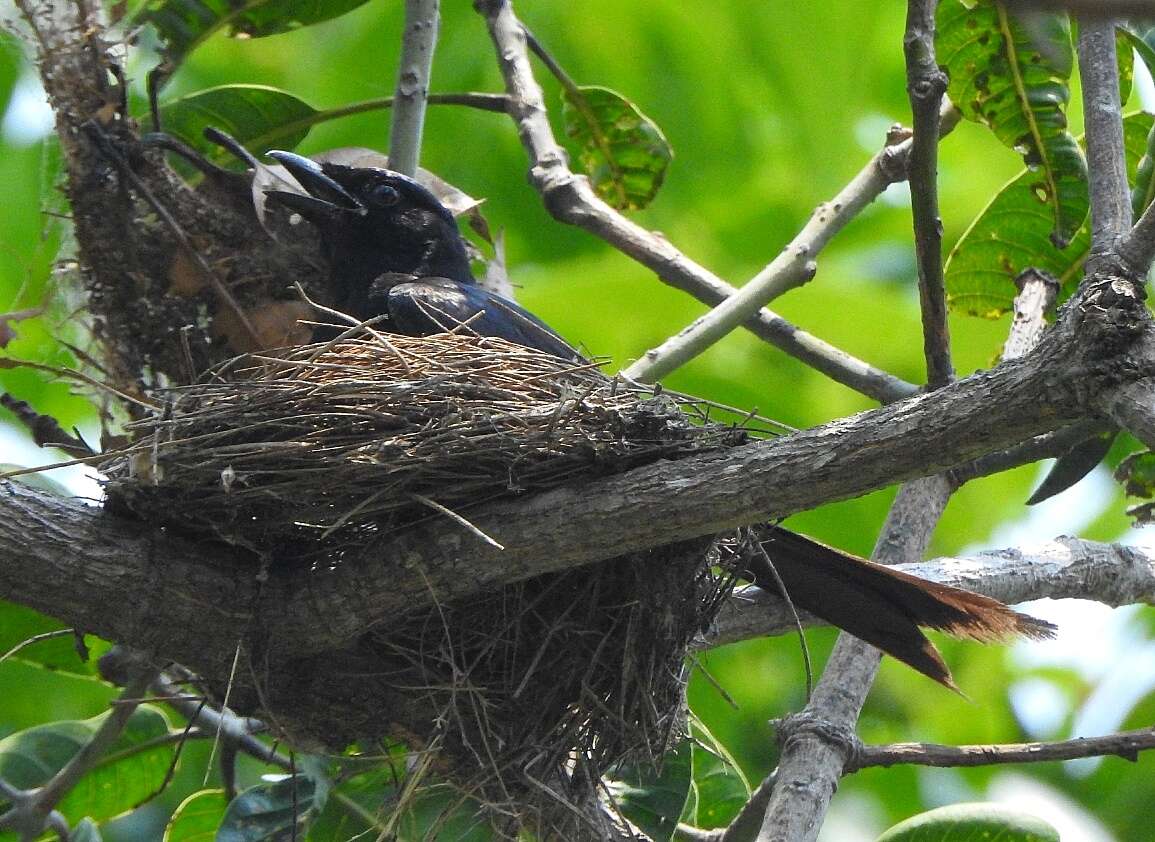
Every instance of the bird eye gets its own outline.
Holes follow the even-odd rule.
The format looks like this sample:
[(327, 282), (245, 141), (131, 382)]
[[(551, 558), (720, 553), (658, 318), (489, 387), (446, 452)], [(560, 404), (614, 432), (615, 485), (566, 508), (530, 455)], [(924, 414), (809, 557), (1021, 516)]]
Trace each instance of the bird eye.
[(398, 192), (393, 186), (383, 183), (378, 184), (371, 188), (369, 197), (374, 204), (381, 206), (390, 206), (397, 203), (400, 197)]

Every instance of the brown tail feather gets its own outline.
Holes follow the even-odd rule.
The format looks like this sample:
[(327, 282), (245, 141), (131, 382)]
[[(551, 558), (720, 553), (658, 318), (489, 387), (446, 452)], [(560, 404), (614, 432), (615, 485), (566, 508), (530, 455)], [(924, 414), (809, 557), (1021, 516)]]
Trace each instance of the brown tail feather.
[[(1053, 625), (1017, 612), (997, 600), (957, 588), (935, 583), (859, 558), (776, 526), (758, 530), (758, 536), (794, 604), (867, 642), (948, 687), (956, 689), (948, 669), (933, 644), (920, 632), (919, 625), (986, 642), (1021, 636), (1035, 639), (1053, 636)], [(770, 592), (779, 592), (776, 580), (763, 558), (757, 555), (748, 567), (751, 581)]]

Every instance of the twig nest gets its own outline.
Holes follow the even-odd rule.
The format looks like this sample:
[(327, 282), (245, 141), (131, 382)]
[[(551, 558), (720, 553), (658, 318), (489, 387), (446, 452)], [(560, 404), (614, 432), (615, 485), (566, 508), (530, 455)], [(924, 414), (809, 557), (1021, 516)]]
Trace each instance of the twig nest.
[[(746, 436), (740, 428), (710, 422), (707, 405), (605, 376), (593, 364), (578, 365), (498, 339), (459, 335), (413, 338), (362, 333), (351, 338), (231, 361), (195, 385), (171, 390), (155, 416), (134, 424), (135, 443), (106, 466), (109, 499), (142, 517), (252, 548), (271, 566), (339, 564), (343, 550), (426, 518), (441, 518), (447, 529), (468, 529), (470, 509), (497, 497), (526, 493), (667, 458), (739, 444)], [(484, 797), (517, 801), (520, 816), (541, 794), (587, 801), (602, 769), (625, 756), (657, 757), (680, 730), (684, 656), (689, 640), (710, 621), (731, 580), (709, 564), (710, 538), (617, 557), (597, 565), (534, 579), (455, 603), (422, 605), (357, 642), (354, 653), (381, 703), (376, 733), (440, 751), (453, 778)], [(375, 723), (356, 724), (358, 738)]]
[(706, 419), (705, 405), (607, 377), (592, 364), (578, 365), (496, 338), (447, 334), (420, 338), (374, 334), (325, 344), (297, 347), (273, 356), (244, 356), (231, 361), (194, 386), (172, 389), (157, 414), (131, 426), (136, 441), (129, 451), (105, 466), (108, 496), (140, 516), (290, 558), (301, 543), (330, 549), (430, 517), (467, 517), (469, 510), (493, 498), (538, 490), (598, 474), (617, 473), (645, 463), (736, 443), (745, 435), (732, 427), (695, 423)]

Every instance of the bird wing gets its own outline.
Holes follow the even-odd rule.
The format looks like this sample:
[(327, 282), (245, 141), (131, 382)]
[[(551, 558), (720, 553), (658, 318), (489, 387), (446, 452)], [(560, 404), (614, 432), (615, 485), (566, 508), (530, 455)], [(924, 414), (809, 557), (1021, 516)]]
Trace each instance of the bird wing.
[(417, 336), (460, 329), (482, 336), (498, 337), (569, 360), (582, 360), (581, 355), (543, 322), (515, 303), (476, 286), (463, 284), (444, 278), (423, 278), (415, 281), (393, 285), (387, 292), (387, 310), (397, 332)]

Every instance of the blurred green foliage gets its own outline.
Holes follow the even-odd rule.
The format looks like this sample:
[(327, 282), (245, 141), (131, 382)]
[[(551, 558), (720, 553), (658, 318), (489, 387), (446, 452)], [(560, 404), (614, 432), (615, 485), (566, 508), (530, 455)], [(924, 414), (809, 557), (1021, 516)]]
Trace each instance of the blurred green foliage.
[[(818, 203), (832, 197), (881, 145), (888, 125), (909, 120), (901, 49), (903, 5), (883, 0), (782, 1), (730, 0), (705, 7), (673, 0), (588, 0), (580, 4), (522, 2), (518, 12), (577, 82), (619, 90), (658, 125), (676, 152), (655, 202), (632, 216), (735, 285), (752, 276), (792, 237)], [(553, 222), (524, 178), (528, 163), (506, 116), (456, 107), (437, 107), (428, 116), (422, 164), (475, 197), (485, 197), (489, 222), (505, 231), (508, 264), (521, 301), (572, 340), (609, 359), (611, 370), (633, 359), (699, 315), (704, 308), (591, 236)], [(904, 378), (920, 382), (923, 370), (906, 188), (900, 184), (862, 214), (820, 256), (815, 281), (777, 302), (774, 308), (806, 329)], [(233, 82), (283, 88), (321, 110), (392, 93), (402, 12), (397, 0), (373, 0), (344, 16), (270, 38), (234, 41), (218, 31), (190, 56), (164, 90), (166, 99)], [(1004, 649), (945, 641), (944, 652), (968, 698), (958, 697), (894, 664), (886, 664), (861, 722), (862, 739), (974, 743), (1025, 738), (1008, 693), (1014, 683), (1037, 676), (1054, 686), (1066, 710), (1051, 738), (1064, 737), (1093, 687), (1070, 669), (1010, 667)], [(42, 212), (59, 208), (58, 177), (51, 140), (28, 141), (12, 128), (11, 117), (0, 143), (0, 182), (6, 187), (0, 223), (0, 312), (46, 305), (44, 316), (19, 323), (11, 355), (65, 363), (71, 355), (57, 340), (75, 319), (51, 270), (63, 238), (57, 219)], [(796, 639), (788, 636), (727, 647), (702, 655), (688, 697), (697, 714), (755, 782), (771, 769), (777, 753), (769, 720), (803, 704), (804, 684)], [(668, 379), (669, 386), (805, 427), (854, 412), (872, 404), (740, 331)], [(0, 665), (0, 735), (55, 719), (88, 717), (105, 710), (112, 691), (80, 669), (61, 670), (59, 647), (38, 661), (34, 649)], [(980, 798), (1000, 771), (895, 769), (864, 771), (844, 780), (836, 804), (873, 804), (853, 821), (866, 835), (937, 803)], [(1147, 754), (1136, 767), (1111, 758), (1088, 770), (1051, 764), (1022, 770), (1082, 805), (1120, 840), (1155, 839), (1148, 819), (1155, 759)], [(980, 126), (964, 122), (942, 144), (940, 179), (945, 244), (950, 247), (1006, 181), (1022, 171), (1022, 158)], [(930, 549), (938, 555), (986, 541), (1002, 526), (1020, 520), (1037, 469), (1026, 467), (972, 483), (954, 497)], [(433, 91), (499, 91), (501, 82), (483, 22), (465, 2), (443, 4), (442, 34), (434, 64)], [(792, 517), (789, 525), (853, 551), (868, 553), (893, 493), (885, 491)], [(0, 387), (69, 425), (95, 423), (92, 407), (43, 375), (3, 369)], [(170, 799), (104, 831), (106, 839), (153, 839), (178, 800), (198, 786), (207, 746), (191, 747)], [(370, 112), (315, 126), (299, 149), (307, 153), (340, 146), (387, 146), (388, 114)], [(962, 374), (990, 365), (997, 357), (1008, 322), (953, 317), (956, 365)], [(0, 33), (0, 110), (6, 110), (28, 58), (18, 37)], [(1125, 529), (1120, 492), (1111, 491), (1086, 534), (1108, 540)], [(133, 108), (144, 117), (144, 74), (155, 60), (141, 49), (129, 61)], [(560, 86), (538, 67), (558, 136), (562, 137)], [(1128, 716), (1137, 724), (1151, 723), (1155, 704), (1149, 694)], [(812, 653), (821, 664), (834, 634), (811, 632)], [(27, 437), (3, 414), (5, 443)], [(1072, 94), (1072, 132), (1079, 132), (1077, 79)], [(250, 765), (242, 783), (256, 783), (256, 765)]]

